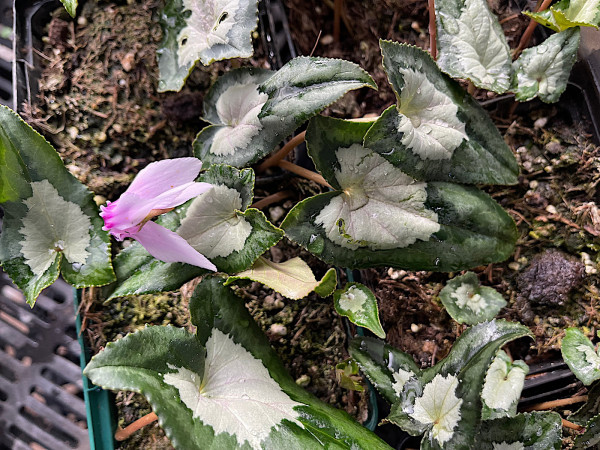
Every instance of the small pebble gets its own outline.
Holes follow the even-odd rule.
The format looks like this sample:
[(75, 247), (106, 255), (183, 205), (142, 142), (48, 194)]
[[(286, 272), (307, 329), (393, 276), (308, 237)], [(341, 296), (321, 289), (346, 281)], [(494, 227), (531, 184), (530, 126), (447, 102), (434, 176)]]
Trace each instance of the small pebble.
[(512, 262), (508, 264), (508, 266), (509, 268), (514, 271), (518, 271), (520, 268), (520, 264), (517, 262)]
[(306, 374), (304, 374), (301, 376), (295, 381), (297, 385), (301, 387), (305, 387), (309, 385), (311, 381), (311, 378)]
[(403, 270), (398, 270), (400, 271), (395, 270), (392, 268), (390, 268), (387, 273), (390, 278), (394, 280), (402, 278), (405, 276), (406, 276), (407, 272)]
[(539, 183), (537, 180), (532, 180), (529, 184), (530, 188), (534, 190), (538, 187)]
[(275, 323), (270, 326), (269, 330), (269, 334), (273, 336), (285, 336), (287, 333), (287, 329), (284, 325)]
[(324, 45), (329, 45), (333, 43), (334, 39), (332, 35), (328, 34), (321, 38), (321, 44)]
[(67, 133), (68, 133), (71, 140), (75, 140), (77, 137), (79, 133), (78, 127), (72, 126), (67, 129)]
[(285, 209), (280, 206), (276, 206), (269, 209), (270, 218), (272, 222), (275, 222), (282, 218), (285, 214), (286, 213)]
[(586, 274), (597, 274), (598, 272), (597, 263), (593, 262), (589, 254), (582, 251), (581, 255), (581, 259), (585, 267), (585, 270)]
[(134, 68), (135, 64), (135, 55), (136, 55), (135, 51), (129, 51), (120, 61), (124, 71), (127, 72), (131, 71)]
[(281, 309), (285, 306), (279, 294), (275, 294), (277, 295), (269, 295), (264, 298), (264, 300), (263, 305), (264, 309), (269, 310)]
[(283, 254), (282, 250), (276, 247), (272, 247), (270, 250), (271, 257), (273, 261), (273, 262), (277, 263), (281, 262), (283, 258)]
[(411, 332), (415, 333), (419, 332), (420, 328), (420, 326), (414, 323), (412, 323), (410, 328), (411, 330)]
[(82, 27), (87, 25), (88, 24), (88, 20), (83, 16), (79, 16), (77, 20), (77, 24)]
[(556, 214), (558, 213), (557, 208), (552, 205), (548, 205), (545, 209), (548, 213), (552, 214)]
[(548, 119), (547, 117), (543, 117), (538, 119), (534, 122), (534, 128), (536, 129), (540, 129), (546, 126)]

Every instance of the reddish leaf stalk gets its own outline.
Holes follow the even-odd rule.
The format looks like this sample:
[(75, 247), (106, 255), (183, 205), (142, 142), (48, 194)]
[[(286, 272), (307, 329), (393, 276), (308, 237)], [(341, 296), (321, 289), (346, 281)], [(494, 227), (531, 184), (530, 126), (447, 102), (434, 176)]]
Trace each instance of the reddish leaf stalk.
[[(536, 27), (537, 27), (538, 23), (533, 19), (531, 19), (529, 24), (522, 36), (518, 46), (513, 55), (513, 60), (517, 59), (523, 50), (527, 47)], [(544, 0), (536, 12), (540, 12), (546, 10), (551, 4), (552, 0)]]
[(118, 429), (115, 435), (115, 440), (119, 441), (123, 441), (129, 437), (135, 432), (147, 425), (152, 423), (158, 419), (158, 416), (153, 412), (148, 414), (135, 421), (123, 429)]
[(433, 59), (437, 61), (437, 41), (436, 43), (437, 35), (436, 23), (435, 6), (435, 0), (428, 0), (429, 20), (430, 49), (430, 53)]

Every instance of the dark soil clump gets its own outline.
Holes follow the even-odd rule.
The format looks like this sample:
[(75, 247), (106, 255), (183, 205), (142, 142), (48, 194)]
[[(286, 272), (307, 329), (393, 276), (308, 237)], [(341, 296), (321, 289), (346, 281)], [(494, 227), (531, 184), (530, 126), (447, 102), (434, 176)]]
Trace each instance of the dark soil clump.
[(584, 276), (584, 265), (579, 261), (557, 250), (550, 249), (534, 258), (528, 268), (524, 270), (517, 280), (517, 285), (520, 291), (518, 295), (525, 300), (539, 304), (562, 305), (567, 299), (570, 291), (580, 285)]

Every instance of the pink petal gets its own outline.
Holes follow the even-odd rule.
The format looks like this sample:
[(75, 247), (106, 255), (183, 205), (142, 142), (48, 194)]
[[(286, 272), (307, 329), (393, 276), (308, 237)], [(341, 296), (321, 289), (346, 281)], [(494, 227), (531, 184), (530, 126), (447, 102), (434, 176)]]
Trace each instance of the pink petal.
[(153, 209), (166, 209), (176, 207), (190, 199), (198, 196), (211, 189), (212, 185), (208, 183), (198, 182), (190, 182), (162, 193), (153, 199)]
[(155, 210), (155, 203), (154, 199), (144, 199), (133, 193), (126, 191), (119, 199), (113, 202), (109, 202), (106, 206), (101, 207), (102, 211), (100, 214), (105, 223), (105, 227), (114, 231), (123, 230), (133, 227), (143, 221), (153, 208)]
[(194, 181), (201, 169), (202, 163), (199, 159), (192, 157), (186, 157), (159, 161), (148, 164), (145, 168), (140, 171), (127, 190), (127, 192), (135, 194), (143, 198), (153, 198), (169, 190)]
[(186, 263), (214, 271), (218, 269), (205, 257), (194, 249), (190, 244), (177, 234), (155, 223), (150, 221), (143, 226), (133, 237), (153, 256), (158, 259), (167, 262), (179, 262)]

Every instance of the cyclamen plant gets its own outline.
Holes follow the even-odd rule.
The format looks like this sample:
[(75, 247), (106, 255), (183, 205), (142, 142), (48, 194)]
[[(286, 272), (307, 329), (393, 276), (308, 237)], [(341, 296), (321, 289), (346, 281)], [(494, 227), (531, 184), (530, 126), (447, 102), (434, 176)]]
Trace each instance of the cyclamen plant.
[[(293, 298), (301, 298), (313, 291), (325, 298), (334, 292), (338, 280), (333, 267), (318, 281), (307, 264), (297, 258), (277, 264), (261, 256), (285, 235), (328, 264), (352, 268), (388, 266), (413, 270), (458, 271), (508, 258), (518, 237), (513, 220), (492, 198), (473, 185), (517, 183), (518, 167), (514, 156), (483, 109), (451, 76), (497, 92), (513, 91), (520, 101), (538, 96), (544, 101), (556, 101), (563, 91), (579, 41), (578, 25), (596, 25), (598, 14), (580, 14), (563, 1), (537, 18), (559, 30), (536, 50), (526, 50), (514, 65), (499, 25), (484, 1), (451, 2), (440, 0), (436, 3), (439, 60), (417, 47), (381, 40), (384, 68), (398, 100), (374, 120), (359, 122), (322, 117), (317, 114), (351, 89), (378, 88), (372, 78), (353, 62), (300, 56), (276, 71), (253, 68), (231, 70), (218, 79), (204, 98), (203, 119), (212, 124), (200, 131), (193, 144), (194, 157), (155, 162), (143, 169), (121, 197), (97, 209), (90, 192), (67, 172), (54, 148), (10, 110), (0, 107), (0, 197), (5, 213), (0, 243), (0, 263), (33, 305), (40, 292), (60, 275), (75, 287), (102, 286), (106, 298), (173, 290), (202, 275), (189, 306), (196, 335), (171, 327), (147, 327), (112, 344), (92, 359), (84, 373), (95, 383), (109, 389), (129, 389), (146, 395), (176, 448), (388, 448), (384, 442), (343, 413), (325, 405), (296, 385), (239, 299), (228, 286), (250, 278)], [(393, 409), (387, 419), (414, 435), (424, 434), (422, 448), (560, 448), (561, 420), (555, 413), (516, 414), (516, 406), (528, 367), (521, 361), (513, 362), (500, 348), (511, 340), (530, 335), (526, 327), (492, 318), (506, 303), (500, 295), (480, 286), (472, 273), (452, 279), (441, 296), (451, 315), (461, 322), (478, 323), (464, 332), (445, 359), (427, 369), (418, 368), (410, 356), (371, 338), (357, 338), (350, 347), (352, 357)], [(256, 25), (256, 2), (244, 0), (230, 2), (169, 0), (161, 16), (165, 35), (159, 54), (160, 91), (179, 90), (196, 63), (252, 55), (250, 34)], [(253, 204), (254, 174), (249, 166), (273, 152), (282, 141), (308, 120), (306, 139), (309, 154), (329, 191), (300, 201), (277, 228)], [(375, 296), (364, 285), (350, 283), (333, 294), (336, 311), (383, 338)], [(136, 240), (111, 258), (110, 237)], [(599, 359), (590, 343), (575, 347), (591, 365)], [(62, 0), (70, 14), (74, 16), (78, 2)]]

